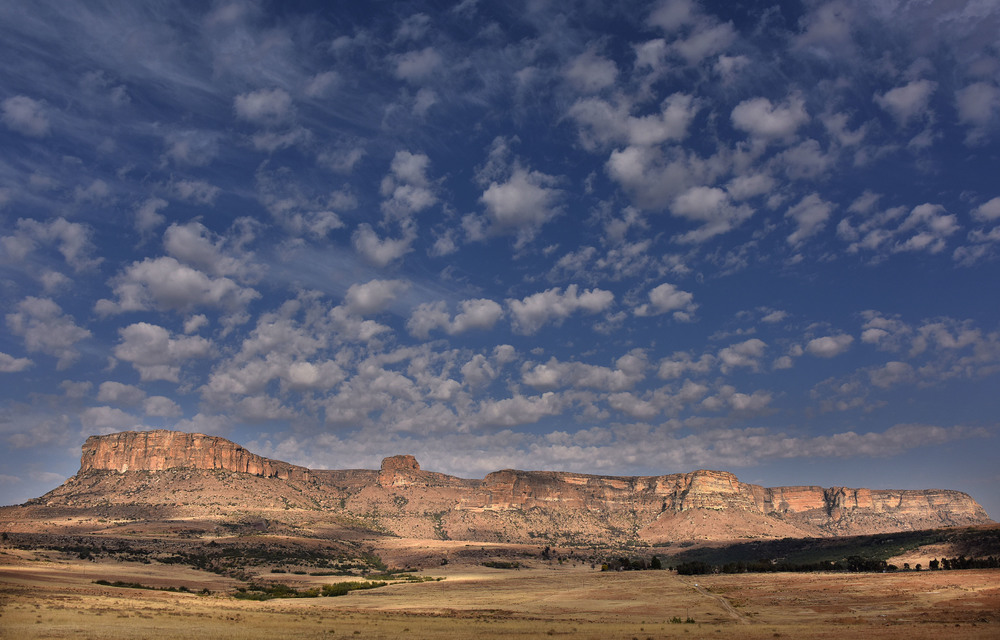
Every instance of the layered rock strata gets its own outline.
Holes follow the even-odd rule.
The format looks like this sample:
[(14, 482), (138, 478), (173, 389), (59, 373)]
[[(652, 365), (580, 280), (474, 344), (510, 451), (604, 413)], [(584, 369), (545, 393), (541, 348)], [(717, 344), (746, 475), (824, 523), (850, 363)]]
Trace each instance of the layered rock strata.
[(84, 473), (93, 470), (114, 471), (122, 473), (130, 471), (161, 471), (173, 468), (185, 468), (207, 470), (222, 470), (283, 479), (309, 479), (309, 469), (259, 456), (232, 442), (222, 438), (200, 434), (163, 430), (139, 432), (124, 432), (102, 436), (92, 436), (83, 444), (80, 471)]
[[(379, 470), (313, 470), (258, 456), (223, 438), (161, 430), (90, 437), (83, 446), (80, 478), (102, 473), (163, 472), (168, 470), (223, 471), (294, 482), (295, 495), (311, 507), (364, 520), (379, 529), (403, 536), (487, 540), (559, 539), (577, 541), (642, 538), (652, 542), (672, 540), (681, 526), (688, 536), (697, 535), (698, 522), (713, 522), (733, 537), (861, 534), (989, 523), (984, 509), (964, 492), (945, 490), (879, 490), (859, 488), (800, 486), (770, 488), (740, 482), (732, 473), (706, 470), (658, 476), (602, 476), (562, 472), (503, 470), (488, 474), (483, 480), (465, 479), (424, 470), (412, 455), (386, 457)], [(73, 478), (54, 495), (69, 496), (73, 493)]]

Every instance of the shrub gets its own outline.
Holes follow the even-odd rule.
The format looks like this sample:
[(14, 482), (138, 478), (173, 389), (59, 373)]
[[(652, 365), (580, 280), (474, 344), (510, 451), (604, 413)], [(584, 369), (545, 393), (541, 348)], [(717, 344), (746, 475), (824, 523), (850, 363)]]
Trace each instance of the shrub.
[(515, 561), (487, 561), (482, 563), (482, 566), (499, 569), (520, 569), (520, 563)]

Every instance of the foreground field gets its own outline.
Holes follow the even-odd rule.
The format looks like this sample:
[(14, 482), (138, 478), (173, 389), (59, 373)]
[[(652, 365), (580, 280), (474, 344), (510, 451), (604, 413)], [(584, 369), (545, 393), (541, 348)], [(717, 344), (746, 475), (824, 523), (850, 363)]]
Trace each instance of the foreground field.
[[(538, 564), (513, 571), (456, 563), (425, 572), (444, 581), (394, 585), (334, 598), (282, 599), (259, 602), (235, 600), (230, 594), (236, 583), (231, 579), (185, 567), (123, 562), (95, 562), (40, 551), (8, 551), (0, 559), (0, 638), (339, 638), (489, 638), (557, 636), (579, 638), (819, 638), (870, 637), (907, 639), (953, 637), (1000, 638), (1000, 573), (989, 570), (884, 574), (756, 574), (680, 577), (669, 571), (602, 573), (585, 565)], [(212, 595), (95, 586), (97, 579), (130, 581), (152, 587), (183, 586), (191, 591), (210, 590)], [(305, 583), (337, 579), (304, 576)]]

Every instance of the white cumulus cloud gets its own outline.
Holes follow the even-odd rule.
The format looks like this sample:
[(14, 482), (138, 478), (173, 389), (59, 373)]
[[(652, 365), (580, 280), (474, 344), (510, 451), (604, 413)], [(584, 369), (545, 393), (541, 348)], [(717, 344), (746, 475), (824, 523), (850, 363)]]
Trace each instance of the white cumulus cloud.
[(0, 373), (14, 373), (23, 371), (32, 366), (33, 362), (27, 358), (17, 358), (5, 353), (0, 352)]
[(517, 246), (522, 246), (532, 239), (543, 225), (559, 215), (562, 209), (557, 205), (561, 197), (561, 191), (555, 187), (557, 179), (552, 176), (536, 171), (529, 171), (517, 166), (508, 180), (502, 183), (492, 182), (480, 197), (487, 210), (487, 215), (495, 230), (499, 232), (514, 232), (517, 236)]
[(29, 254), (45, 245), (53, 245), (69, 265), (77, 271), (89, 269), (99, 265), (103, 259), (92, 257), (96, 249), (92, 239), (93, 231), (91, 227), (83, 223), (71, 222), (61, 217), (48, 222), (22, 218), (17, 221), (13, 235), (0, 237), (0, 249), (5, 260), (16, 261), (25, 260)]
[(525, 297), (521, 300), (509, 299), (506, 304), (513, 317), (513, 323), (516, 331), (523, 334), (532, 334), (537, 332), (541, 327), (550, 322), (560, 323), (574, 313), (580, 311), (592, 314), (600, 312), (610, 307), (614, 300), (614, 294), (609, 291), (598, 289), (580, 291), (576, 284), (567, 286), (565, 292), (557, 287)]
[(852, 336), (845, 334), (836, 334), (838, 335), (824, 336), (810, 340), (806, 345), (805, 350), (812, 355), (825, 358), (830, 358), (842, 354), (847, 350), (854, 340)]
[(460, 302), (460, 311), (452, 319), (444, 302), (426, 303), (419, 305), (412, 314), (407, 324), (408, 331), (415, 337), (426, 339), (432, 330), (440, 329), (451, 335), (459, 334), (473, 329), (490, 330), (504, 315), (503, 308), (497, 302), (487, 299), (471, 299)]
[(142, 403), (146, 398), (146, 392), (137, 387), (113, 381), (105, 381), (99, 386), (97, 400), (104, 403), (125, 406), (136, 406)]
[(768, 346), (765, 342), (757, 338), (752, 338), (740, 343), (734, 344), (719, 351), (718, 356), (723, 373), (739, 367), (746, 367), (756, 372), (759, 368), (759, 361)]
[(699, 305), (693, 302), (694, 297), (692, 293), (684, 291), (669, 283), (663, 283), (649, 291), (648, 296), (649, 302), (634, 308), (634, 314), (638, 316), (651, 316), (672, 313), (674, 318), (681, 321), (689, 321)]
[(599, 55), (594, 51), (588, 50), (572, 60), (565, 72), (568, 80), (579, 90), (586, 93), (593, 93), (614, 85), (618, 74), (618, 69), (613, 61)]
[(239, 95), (234, 99), (234, 108), (238, 117), (244, 120), (255, 123), (268, 123), (284, 121), (290, 116), (293, 108), (291, 96), (284, 89), (276, 88), (271, 90), (263, 89)]
[(385, 267), (401, 258), (413, 250), (412, 246), (417, 236), (413, 225), (404, 226), (402, 235), (398, 238), (386, 237), (381, 237), (370, 224), (364, 223), (359, 225), (352, 236), (352, 243), (355, 250), (367, 261), (377, 267)]
[(119, 330), (120, 341), (113, 351), (116, 358), (131, 363), (143, 381), (162, 380), (178, 382), (182, 364), (192, 359), (209, 357), (214, 349), (210, 340), (195, 336), (186, 336), (172, 337), (167, 329), (160, 326), (140, 321)]
[(631, 115), (631, 105), (622, 100), (614, 104), (603, 99), (592, 97), (579, 100), (569, 109), (569, 114), (580, 127), (579, 133), (582, 144), (589, 149), (620, 143), (639, 145), (654, 145), (673, 140), (681, 140), (686, 137), (691, 123), (698, 111), (700, 104), (690, 94), (676, 93), (667, 97), (661, 105), (660, 112), (641, 116)]
[[(52, 300), (47, 298), (28, 297), (17, 304), (14, 311), (6, 315), (7, 324), (12, 333), (22, 337), (29, 352), (38, 351), (58, 358), (57, 369), (65, 369), (81, 355), (74, 345), (92, 335), (90, 331), (76, 325), (75, 320), (70, 316), (63, 313), (61, 307)], [(14, 366), (21, 366), (15, 359)]]
[(921, 80), (915, 80), (903, 86), (894, 88), (883, 94), (876, 94), (873, 101), (894, 117), (901, 126), (909, 124), (911, 120), (923, 118), (927, 112), (930, 98), (937, 86), (936, 82), (925, 79)]
[(425, 209), (434, 204), (437, 200), (427, 175), (430, 163), (429, 157), (423, 154), (416, 154), (406, 151), (397, 151), (391, 163), (390, 172), (381, 182), (380, 191), (385, 200), (382, 204), (382, 209), (388, 216), (405, 217)]
[(111, 279), (116, 300), (102, 299), (96, 303), (95, 310), (102, 315), (151, 309), (176, 311), (186, 313), (200, 307), (215, 307), (233, 312), (238, 311), (260, 295), (254, 289), (241, 286), (228, 277), (213, 278), (205, 273), (182, 264), (173, 257), (146, 258), (127, 267), (124, 272)]
[(760, 97), (746, 100), (738, 104), (731, 113), (731, 120), (735, 127), (750, 134), (755, 139), (766, 141), (791, 139), (800, 127), (808, 122), (809, 118), (802, 96), (794, 93), (786, 98), (784, 102), (777, 104), (772, 103), (768, 98)]
[(361, 315), (366, 315), (383, 311), (401, 294), (410, 287), (410, 282), (403, 280), (381, 280), (377, 279), (365, 283), (351, 285), (345, 296), (345, 303), (348, 310)]
[(411, 51), (395, 57), (395, 73), (397, 77), (411, 83), (418, 84), (429, 79), (432, 75), (443, 63), (443, 56), (431, 46), (420, 50)]
[(819, 233), (824, 227), (834, 208), (834, 204), (824, 200), (816, 192), (804, 197), (800, 202), (788, 209), (785, 216), (794, 220), (796, 224), (796, 230), (786, 238), (788, 243), (797, 247), (804, 243), (806, 239)]
[(690, 189), (676, 197), (670, 207), (671, 214), (702, 224), (698, 228), (680, 235), (676, 240), (683, 242), (698, 243), (731, 230), (752, 216), (754, 210), (746, 204), (735, 205), (725, 190), (715, 187), (698, 186)]
[(50, 131), (50, 122), (46, 114), (44, 103), (22, 95), (6, 98), (0, 105), (2, 112), (1, 118), (6, 126), (12, 130), (31, 137), (46, 137)]
[(991, 222), (1000, 220), (1000, 197), (996, 197), (972, 209), (972, 216), (976, 219), (985, 222)]

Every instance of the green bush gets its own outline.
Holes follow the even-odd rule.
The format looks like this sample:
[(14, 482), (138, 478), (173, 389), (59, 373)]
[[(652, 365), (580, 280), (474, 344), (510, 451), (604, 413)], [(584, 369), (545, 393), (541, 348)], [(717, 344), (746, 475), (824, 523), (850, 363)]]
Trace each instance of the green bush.
[(332, 597), (345, 595), (351, 591), (371, 589), (385, 586), (389, 583), (378, 581), (354, 581), (329, 584), (321, 587), (308, 589), (300, 591), (287, 585), (276, 583), (265, 585), (258, 585), (252, 584), (245, 588), (240, 588), (232, 596), (242, 600), (261, 601), (279, 598), (299, 598)]
[(382, 581), (366, 582), (355, 581), (351, 582), (343, 582), (327, 585), (323, 585), (322, 590), (322, 596), (333, 597), (345, 595), (351, 591), (372, 589), (385, 586), (389, 583)]

